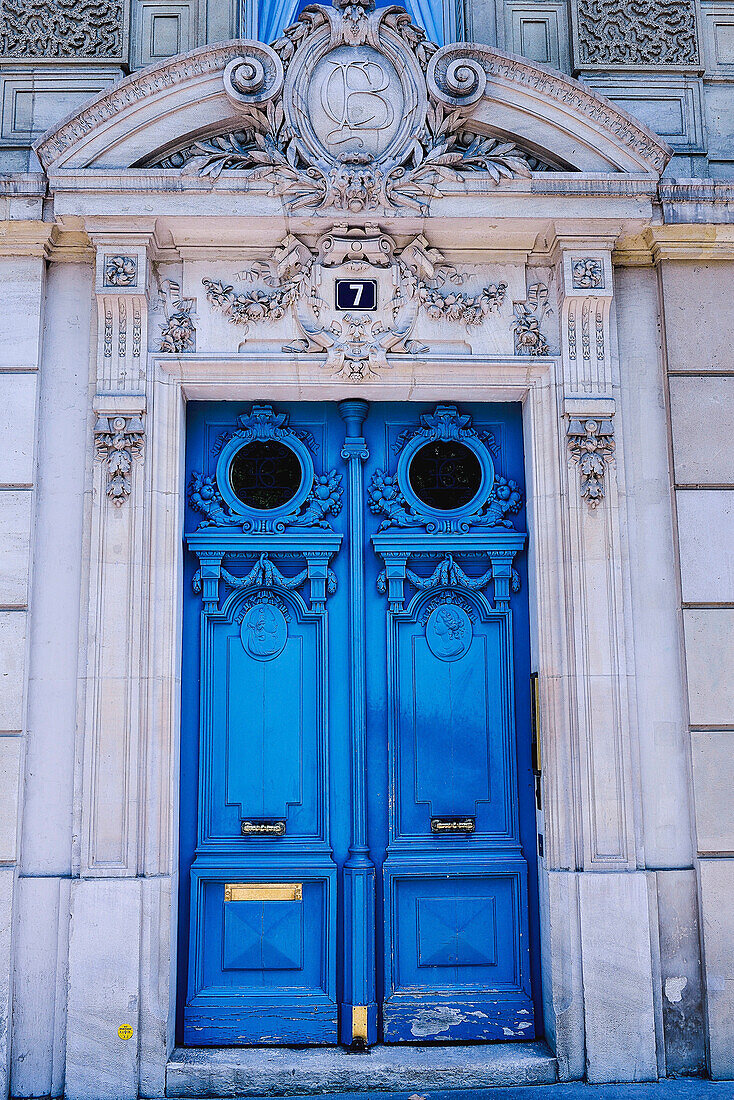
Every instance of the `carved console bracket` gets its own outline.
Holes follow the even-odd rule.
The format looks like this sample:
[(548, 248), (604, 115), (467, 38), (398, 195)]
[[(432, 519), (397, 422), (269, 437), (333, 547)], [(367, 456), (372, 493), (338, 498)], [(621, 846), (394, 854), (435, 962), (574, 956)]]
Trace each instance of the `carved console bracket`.
[(130, 496), (132, 485), (132, 470), (134, 461), (142, 455), (144, 443), (144, 417), (146, 405), (144, 396), (129, 395), (123, 398), (111, 396), (98, 396), (94, 402), (94, 409), (97, 415), (94, 431), (96, 457), (105, 464), (107, 471), (106, 495), (116, 507), (122, 506)]
[(562, 289), (561, 318), (562, 353), (564, 372), (564, 391), (566, 396), (611, 396), (612, 384), (610, 345), (610, 315), (613, 290), (611, 252), (565, 251), (562, 256), (560, 285)]
[(95, 288), (98, 310), (97, 362), (97, 388), (106, 392), (137, 391), (143, 389), (146, 372), (148, 304), (147, 294), (148, 264), (146, 244), (135, 236), (132, 240), (94, 239), (97, 250)]

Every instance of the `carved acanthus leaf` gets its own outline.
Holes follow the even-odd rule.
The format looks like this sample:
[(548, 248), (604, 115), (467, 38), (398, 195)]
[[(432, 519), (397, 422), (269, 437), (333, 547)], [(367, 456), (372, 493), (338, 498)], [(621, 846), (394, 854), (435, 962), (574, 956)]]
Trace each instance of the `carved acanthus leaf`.
[(94, 429), (96, 458), (106, 464), (108, 477), (106, 492), (107, 496), (116, 507), (122, 506), (131, 494), (131, 473), (134, 460), (142, 455), (144, 439), (144, 425), (141, 417), (137, 415), (100, 415)]

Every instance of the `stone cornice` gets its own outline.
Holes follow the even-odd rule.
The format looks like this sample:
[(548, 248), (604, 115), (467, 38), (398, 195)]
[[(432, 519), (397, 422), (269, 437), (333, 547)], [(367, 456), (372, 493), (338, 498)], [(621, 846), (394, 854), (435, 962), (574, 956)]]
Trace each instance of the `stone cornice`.
[(53, 235), (58, 231), (54, 223), (37, 220), (15, 220), (0, 221), (0, 256), (7, 257), (39, 257), (44, 259), (48, 257)]
[(657, 263), (669, 260), (700, 261), (721, 260), (734, 260), (734, 224), (716, 225), (710, 224), (683, 224), (652, 226), (645, 230), (642, 237), (649, 250), (653, 262)]
[(105, 122), (117, 116), (123, 109), (156, 95), (163, 89), (170, 88), (194, 78), (224, 70), (228, 62), (240, 56), (242, 51), (242, 40), (233, 40), (216, 45), (201, 47), (171, 60), (154, 64), (126, 78), (108, 90), (106, 89), (80, 110), (70, 113), (35, 143), (34, 147), (44, 167), (48, 169), (69, 147)]
[(621, 142), (636, 153), (649, 167), (650, 173), (661, 174), (672, 155), (672, 148), (642, 123), (589, 87), (548, 67), (530, 62), (523, 58), (479, 44), (458, 43), (445, 46), (434, 55), (429, 66), (429, 77), (467, 59), (479, 61), (488, 76), (531, 89), (550, 98), (605, 129), (614, 133)]

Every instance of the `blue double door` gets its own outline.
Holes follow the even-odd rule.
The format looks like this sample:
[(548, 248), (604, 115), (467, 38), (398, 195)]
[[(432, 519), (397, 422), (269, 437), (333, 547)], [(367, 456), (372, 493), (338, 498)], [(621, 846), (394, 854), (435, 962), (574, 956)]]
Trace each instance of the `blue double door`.
[(530, 754), (529, 653), (521, 412), (517, 405), (383, 404), (355, 400), (337, 403), (190, 404), (188, 413), (182, 713), (179, 1040), (188, 1045), (369, 1044), (532, 1039), (537, 1034), (534, 793)]

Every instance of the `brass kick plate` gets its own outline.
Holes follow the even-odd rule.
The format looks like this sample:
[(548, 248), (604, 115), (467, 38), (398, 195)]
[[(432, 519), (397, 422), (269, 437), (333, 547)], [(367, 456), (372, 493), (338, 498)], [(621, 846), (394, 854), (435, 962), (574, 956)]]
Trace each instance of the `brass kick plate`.
[(302, 901), (302, 883), (227, 883), (224, 889), (224, 901), (233, 901), (253, 900), (258, 901)]
[(367, 1006), (360, 1006), (356, 1005), (352, 1007), (352, 1042), (361, 1040), (366, 1044), (368, 1040), (367, 1029)]

